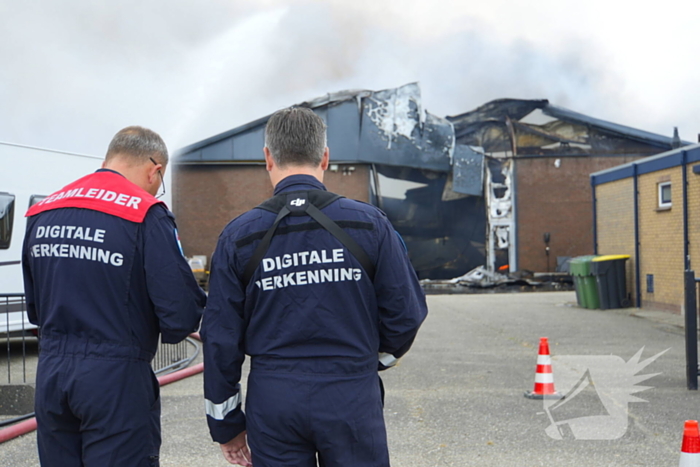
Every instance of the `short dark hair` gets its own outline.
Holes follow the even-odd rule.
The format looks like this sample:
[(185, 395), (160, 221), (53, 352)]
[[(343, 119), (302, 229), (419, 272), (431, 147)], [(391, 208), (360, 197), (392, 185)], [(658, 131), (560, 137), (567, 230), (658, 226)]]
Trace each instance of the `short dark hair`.
[(293, 107), (276, 111), (267, 122), (265, 133), (265, 145), (269, 150), (275, 162), (281, 167), (292, 165), (299, 166), (309, 166), (316, 167), (321, 163), (326, 145), (326, 126), (322, 119), (309, 108), (301, 107)]
[(119, 131), (113, 138), (109, 145), (105, 160), (108, 161), (117, 155), (125, 156), (139, 163), (145, 163), (149, 161), (149, 158), (153, 158), (159, 163), (165, 166), (168, 162), (168, 150), (162, 138), (155, 132), (149, 129), (138, 126), (129, 126)]

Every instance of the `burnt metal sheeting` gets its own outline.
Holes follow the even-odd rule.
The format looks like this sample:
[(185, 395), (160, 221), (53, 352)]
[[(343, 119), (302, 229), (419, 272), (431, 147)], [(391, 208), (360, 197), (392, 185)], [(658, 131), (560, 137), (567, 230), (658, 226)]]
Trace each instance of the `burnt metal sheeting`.
[(452, 191), (463, 194), (477, 196), (481, 196), (483, 192), (484, 158), (482, 154), (478, 154), (466, 146), (457, 144), (455, 147), (453, 158), (452, 187)]
[[(558, 119), (571, 122), (584, 124), (615, 136), (626, 138), (634, 140), (661, 148), (670, 148), (673, 142), (673, 138), (621, 125), (584, 115), (564, 108), (548, 104), (543, 110), (544, 113)], [(687, 142), (682, 142), (682, 145), (688, 145), (693, 143)]]
[(403, 199), (390, 198), (386, 197), (382, 198), (382, 207), (394, 227), (401, 235), (406, 243), (411, 261), (420, 278), (443, 279), (459, 276), (479, 265), (484, 264), (485, 258), (486, 209), (484, 198), (479, 196), (469, 196), (443, 201), (443, 194), (449, 177), (449, 173), (424, 170), (377, 166), (377, 170), (385, 176), (422, 183), (426, 186), (407, 190)]
[(446, 120), (423, 111), (421, 101), (420, 90), (416, 82), (399, 88), (376, 92), (362, 99), (362, 108), (360, 138), (360, 153), (357, 158), (363, 162), (445, 171), (450, 170), (450, 160), (454, 144), (454, 132), (451, 124)]
[(486, 153), (510, 153), (515, 156), (536, 155), (600, 155), (657, 153), (659, 149), (670, 149), (673, 143), (673, 138), (644, 131), (598, 119), (552, 105), (546, 100), (498, 99), (485, 104), (472, 111), (456, 116), (446, 118), (454, 124), (456, 140), (460, 144), (483, 147)]
[[(487, 121), (496, 121), (501, 122), (508, 118), (511, 120), (519, 120), (530, 114), (534, 110), (543, 108), (549, 105), (548, 100), (497, 99), (484, 104), (472, 111), (455, 116), (449, 116), (446, 118), (454, 124), (457, 135), (459, 136), (462, 128), (466, 128), (472, 124), (480, 124)], [(461, 130), (456, 130), (458, 125)]]
[[(364, 90), (333, 93), (298, 105), (312, 108), (328, 125), (328, 144), (333, 162), (371, 163), (427, 169), (448, 172), (451, 168), (451, 159), (455, 141), (452, 124), (447, 120), (424, 111), (419, 86), (416, 82), (397, 88), (374, 92)], [(264, 129), (269, 116), (258, 120), (183, 148), (176, 153), (177, 163), (263, 162)]]

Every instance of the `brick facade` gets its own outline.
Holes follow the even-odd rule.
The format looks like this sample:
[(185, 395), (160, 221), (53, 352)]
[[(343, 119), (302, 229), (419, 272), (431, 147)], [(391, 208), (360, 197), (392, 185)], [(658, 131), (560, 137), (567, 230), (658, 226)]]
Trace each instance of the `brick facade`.
[(689, 242), (690, 268), (696, 272), (696, 277), (700, 277), (700, 175), (693, 173), (693, 165), (687, 166), (688, 194), (688, 220)]
[[(682, 190), (682, 167), (676, 167), (641, 175), (638, 179), (639, 204), (640, 269), (641, 297), (643, 305), (680, 312), (683, 301), (684, 284), (683, 279), (684, 264), (683, 257), (683, 213)], [(672, 185), (672, 200), (673, 206), (669, 209), (659, 209), (658, 204), (658, 183), (670, 181)], [(646, 279), (648, 274), (654, 275), (654, 293), (647, 292)]]
[[(594, 250), (593, 239), (592, 190), (588, 174), (633, 161), (640, 158), (631, 156), (577, 157), (563, 157), (559, 158), (542, 156), (533, 158), (515, 158), (515, 183), (517, 227), (518, 268), (541, 272), (547, 271), (547, 258), (542, 234), (550, 232), (550, 240), (549, 271), (555, 271), (558, 256), (576, 256), (592, 254)], [(554, 163), (558, 158), (559, 162), (558, 169)]]
[[(684, 269), (682, 165), (639, 175), (638, 179), (640, 274), (641, 306), (682, 313), (684, 304), (684, 292), (683, 273)], [(597, 189), (598, 242), (600, 254), (622, 253), (631, 255), (632, 259), (628, 263), (628, 288), (635, 299), (634, 280), (635, 269), (634, 242), (633, 178), (627, 178), (599, 185)], [(691, 164), (687, 168), (689, 252), (691, 260), (691, 269), (700, 269), (700, 199), (700, 176), (693, 173)], [(658, 184), (671, 181), (671, 192), (672, 206), (668, 208), (658, 208)], [(653, 293), (647, 290), (647, 275), (653, 275)]]
[[(223, 164), (191, 165), (174, 165), (173, 178), (173, 210), (176, 216), (183, 249), (186, 256), (205, 255), (210, 259), (220, 233), (229, 221), (261, 203), (272, 195), (273, 191), (268, 174), (264, 165)], [(368, 166), (354, 164), (354, 171), (348, 171), (346, 166), (341, 165), (337, 171), (326, 171), (324, 181), (328, 190), (350, 198), (368, 202), (370, 173)]]
[(626, 283), (627, 291), (633, 305), (638, 306), (635, 302), (636, 292), (635, 275), (635, 230), (634, 207), (634, 179), (628, 178), (605, 184), (596, 187), (597, 213), (597, 225), (598, 255), (630, 255), (630, 260), (626, 261)]

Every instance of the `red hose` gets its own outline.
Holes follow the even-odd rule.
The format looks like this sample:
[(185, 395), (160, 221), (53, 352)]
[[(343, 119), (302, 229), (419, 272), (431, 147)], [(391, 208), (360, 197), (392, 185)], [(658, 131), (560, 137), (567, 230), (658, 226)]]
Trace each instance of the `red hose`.
[(4, 442), (35, 430), (37, 426), (36, 418), (32, 418), (16, 424), (4, 429), (0, 430), (0, 443)]
[[(0, 444), (20, 436), (36, 430), (37, 426), (36, 418), (32, 418), (0, 430)], [(202, 362), (197, 365), (164, 375), (157, 378), (161, 387), (166, 385), (183, 379), (201, 373), (205, 367)], [(198, 333), (194, 333), (189, 336), (201, 341), (201, 338)]]
[(203, 362), (199, 364), (171, 373), (161, 376), (157, 378), (161, 387), (166, 385), (183, 379), (197, 374), (203, 372), (204, 366)]

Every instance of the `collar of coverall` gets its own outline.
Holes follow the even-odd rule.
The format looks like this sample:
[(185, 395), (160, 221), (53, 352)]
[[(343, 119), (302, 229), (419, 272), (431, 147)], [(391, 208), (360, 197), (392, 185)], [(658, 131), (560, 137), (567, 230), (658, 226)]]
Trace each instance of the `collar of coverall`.
[(63, 208), (76, 208), (91, 209), (120, 217), (133, 222), (142, 223), (151, 206), (158, 204), (164, 204), (137, 185), (132, 183), (123, 175), (113, 170), (99, 169), (95, 173), (84, 176), (47, 197), (38, 203), (30, 207), (25, 216), (30, 217), (48, 210)]
[(125, 179), (124, 175), (114, 170), (105, 168), (100, 168), (95, 171), (96, 173), (99, 172), (110, 172), (121, 176)]
[(291, 191), (314, 190), (312, 189), (327, 191), (325, 185), (316, 178), (314, 176), (302, 174), (290, 175), (279, 182), (275, 188), (274, 193), (276, 195), (284, 191)]

